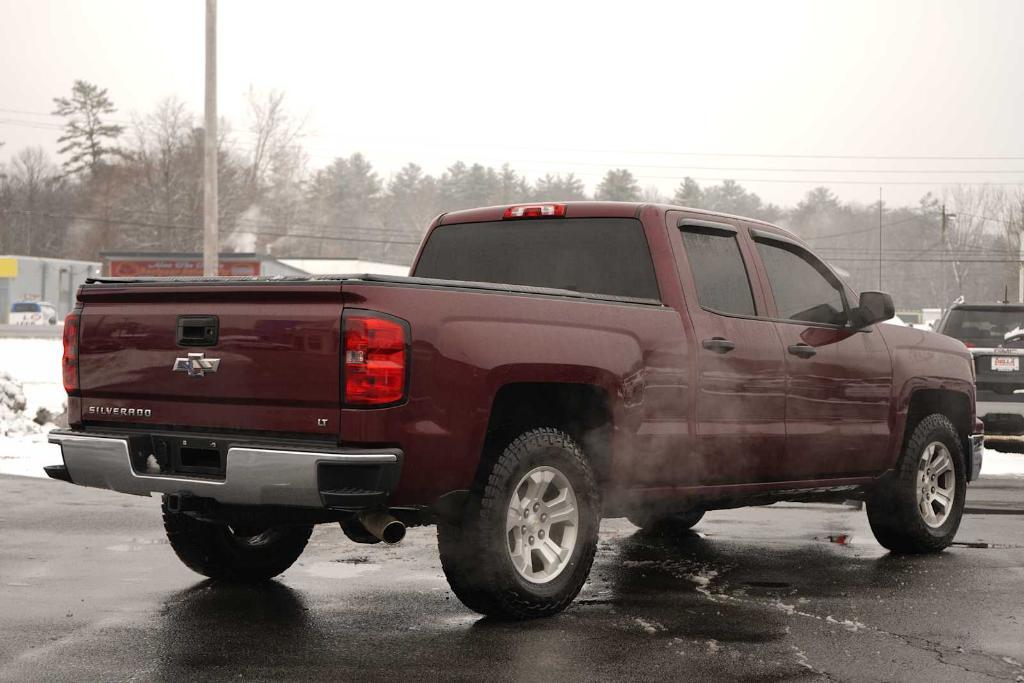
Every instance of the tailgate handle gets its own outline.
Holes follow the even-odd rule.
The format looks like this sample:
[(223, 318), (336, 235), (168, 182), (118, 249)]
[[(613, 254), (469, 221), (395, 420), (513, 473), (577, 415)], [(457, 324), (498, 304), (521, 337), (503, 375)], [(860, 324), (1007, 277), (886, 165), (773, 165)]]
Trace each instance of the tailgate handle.
[(177, 323), (176, 343), (180, 346), (211, 346), (217, 344), (219, 333), (219, 322), (217, 316), (179, 316)]

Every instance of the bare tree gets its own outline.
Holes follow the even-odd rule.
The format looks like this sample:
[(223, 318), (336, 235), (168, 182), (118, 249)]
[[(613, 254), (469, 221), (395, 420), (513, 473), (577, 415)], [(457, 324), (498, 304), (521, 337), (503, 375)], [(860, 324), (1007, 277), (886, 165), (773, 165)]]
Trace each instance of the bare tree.
[(49, 255), (59, 244), (62, 237), (62, 224), (56, 216), (61, 209), (60, 196), (63, 184), (59, 170), (41, 147), (31, 147), (23, 149), (14, 156), (3, 183), (4, 202), (9, 234), (4, 241), (5, 250), (32, 255)]
[(1014, 249), (1020, 260), (1018, 267), (1018, 301), (1024, 302), (1024, 189), (1018, 188), (1015, 192), (1005, 195), (1005, 200), (1003, 204), (1003, 223), (1008, 244)]
[(948, 223), (942, 237), (956, 283), (957, 293), (965, 296), (965, 285), (980, 260), (979, 255), (985, 253), (986, 246), (993, 243), (993, 238), (1003, 232), (994, 226), (1003, 204), (1003, 195), (998, 188), (988, 185), (959, 185), (946, 189), (945, 203), (956, 216), (956, 220)]
[(268, 178), (276, 166), (289, 166), (294, 164), (297, 148), (304, 133), (305, 121), (297, 119), (288, 113), (285, 104), (285, 92), (272, 90), (262, 96), (250, 87), (248, 95), (251, 120), (249, 131), (253, 138), (251, 151), (245, 177), (246, 184), (255, 197), (268, 182)]
[(196, 184), (194, 163), (193, 132), (195, 128), (195, 119), (181, 100), (171, 97), (160, 102), (153, 112), (137, 120), (134, 127), (135, 144), (133, 154), (134, 208), (168, 224), (195, 221)]

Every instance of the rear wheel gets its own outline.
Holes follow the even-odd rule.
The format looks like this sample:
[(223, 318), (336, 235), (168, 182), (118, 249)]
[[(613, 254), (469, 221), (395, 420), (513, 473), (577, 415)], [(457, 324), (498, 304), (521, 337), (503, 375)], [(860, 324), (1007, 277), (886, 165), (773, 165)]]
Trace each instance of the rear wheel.
[(653, 514), (634, 513), (626, 518), (633, 524), (641, 528), (645, 533), (658, 536), (672, 536), (687, 533), (703, 518), (705, 511), (698, 509), (678, 513), (657, 515)]
[(453, 592), (468, 607), (482, 614), (501, 618), (522, 619), (547, 616), (564, 609), (578, 594), (590, 570), (596, 549), (599, 520), (599, 493), (593, 473), (580, 447), (563, 431), (543, 427), (525, 432), (509, 444), (491, 465), (484, 481), (470, 493), (460, 524), (441, 522), (437, 528), (442, 566)]
[(185, 514), (168, 512), (165, 506), (163, 514), (165, 530), (172, 548), (183, 563), (197, 573), (215, 579), (240, 582), (253, 582), (267, 580), (282, 573), (296, 561), (303, 551), (312, 532), (312, 525), (276, 526), (257, 529), (237, 529), (228, 525), (198, 520)]
[(907, 442), (900, 465), (893, 477), (874, 490), (867, 501), (868, 521), (879, 544), (894, 552), (915, 554), (940, 552), (953, 541), (962, 517), (966, 493), (966, 475), (964, 457), (956, 429), (946, 415), (932, 414), (919, 422)]

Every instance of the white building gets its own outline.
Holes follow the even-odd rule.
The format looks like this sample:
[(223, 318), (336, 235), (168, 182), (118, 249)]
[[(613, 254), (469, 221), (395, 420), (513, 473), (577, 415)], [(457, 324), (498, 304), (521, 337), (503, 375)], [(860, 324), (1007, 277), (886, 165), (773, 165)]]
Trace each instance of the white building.
[(97, 262), (82, 261), (52, 258), (17, 256), (0, 256), (0, 324), (8, 324), (12, 303), (25, 301), (48, 302), (54, 306), (59, 320), (63, 319), (75, 305), (75, 296), (78, 288), (88, 277), (98, 277), (101, 273), (101, 264)]

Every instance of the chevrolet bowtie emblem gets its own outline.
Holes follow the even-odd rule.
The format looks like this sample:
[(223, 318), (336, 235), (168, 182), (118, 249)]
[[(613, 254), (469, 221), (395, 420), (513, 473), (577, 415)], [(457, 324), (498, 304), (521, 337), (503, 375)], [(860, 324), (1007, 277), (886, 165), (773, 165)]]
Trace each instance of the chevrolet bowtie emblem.
[(203, 377), (207, 373), (216, 373), (219, 367), (220, 359), (206, 359), (204, 353), (199, 353), (189, 353), (187, 357), (176, 359), (172, 368), (173, 372), (186, 372), (189, 376), (196, 377)]

